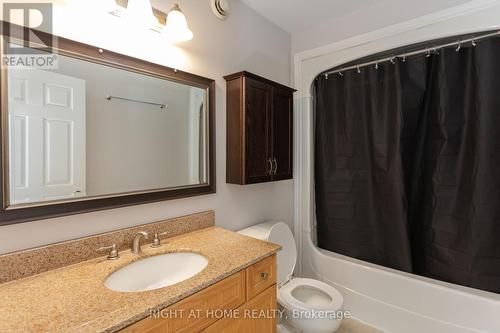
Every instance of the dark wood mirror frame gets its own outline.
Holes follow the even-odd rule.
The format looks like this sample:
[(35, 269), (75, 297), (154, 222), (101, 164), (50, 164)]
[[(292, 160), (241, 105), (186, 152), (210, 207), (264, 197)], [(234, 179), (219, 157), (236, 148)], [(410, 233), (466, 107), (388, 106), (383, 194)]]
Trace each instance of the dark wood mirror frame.
[(53, 37), (57, 39), (57, 48), (52, 49), (54, 53), (63, 55), (134, 72), (206, 89), (208, 93), (208, 135), (207, 139), (208, 151), (207, 157), (208, 175), (208, 182), (203, 184), (163, 190), (154, 190), (149, 192), (83, 199), (79, 201), (65, 202), (53, 204), (43, 203), (39, 206), (9, 208), (6, 194), (8, 190), (6, 187), (8, 176), (7, 172), (6, 147), (7, 138), (5, 129), (8, 125), (8, 104), (7, 71), (2, 61), (0, 91), (1, 89), (1, 128), (0, 143), (2, 151), (0, 155), (0, 163), (2, 176), (0, 180), (1, 184), (0, 198), (2, 205), (0, 212), (0, 225), (4, 225), (64, 216), (95, 211), (168, 200), (199, 195), (216, 193), (215, 138), (215, 81), (211, 79), (181, 71), (128, 56), (105, 50), (98, 47), (85, 44), (6, 22), (0, 21), (2, 29), (1, 50), (2, 59), (4, 55), (6, 37), (15, 39), (22, 42), (29, 31), (34, 31), (41, 40), (48, 40)]

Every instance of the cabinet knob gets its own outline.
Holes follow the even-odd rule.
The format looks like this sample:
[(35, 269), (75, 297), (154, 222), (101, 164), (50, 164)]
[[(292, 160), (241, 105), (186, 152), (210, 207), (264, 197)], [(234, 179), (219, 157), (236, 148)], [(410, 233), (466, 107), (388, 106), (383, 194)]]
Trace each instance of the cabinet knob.
[(262, 272), (261, 271), (260, 276), (262, 280), (267, 280), (269, 276), (269, 273), (267, 272)]

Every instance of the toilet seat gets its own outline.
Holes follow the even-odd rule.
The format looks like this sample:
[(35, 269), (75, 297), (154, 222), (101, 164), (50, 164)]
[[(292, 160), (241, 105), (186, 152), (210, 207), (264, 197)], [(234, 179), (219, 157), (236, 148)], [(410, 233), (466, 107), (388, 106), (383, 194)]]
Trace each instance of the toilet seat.
[[(318, 310), (320, 311), (333, 312), (341, 310), (343, 303), (343, 296), (333, 287), (321, 281), (305, 278), (292, 278), (289, 282), (279, 288), (278, 293), (278, 302), (283, 306), (290, 309), (296, 309), (304, 311)], [(306, 303), (294, 296), (294, 291), (300, 288), (307, 293), (305, 290), (310, 289), (315, 293), (327, 295), (320, 302)]]
[(283, 249), (277, 253), (277, 279), (278, 289), (277, 294), (278, 302), (283, 309), (277, 331), (281, 333), (287, 332), (327, 333), (336, 332), (344, 318), (337, 313), (343, 309), (343, 296), (333, 287), (321, 281), (305, 278), (294, 278), (293, 274), (297, 257), (297, 250), (292, 232), (285, 223), (269, 221), (238, 231), (241, 234), (281, 245)]

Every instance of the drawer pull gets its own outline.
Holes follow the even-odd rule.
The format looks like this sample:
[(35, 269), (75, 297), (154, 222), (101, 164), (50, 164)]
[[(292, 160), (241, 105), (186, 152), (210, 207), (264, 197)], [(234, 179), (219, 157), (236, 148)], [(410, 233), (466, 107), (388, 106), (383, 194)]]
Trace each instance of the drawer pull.
[(269, 273), (267, 272), (262, 272), (261, 271), (260, 276), (262, 280), (267, 280), (269, 276)]
[(273, 163), (271, 158), (269, 158), (268, 161), (269, 166), (268, 175), (272, 175), (273, 169)]

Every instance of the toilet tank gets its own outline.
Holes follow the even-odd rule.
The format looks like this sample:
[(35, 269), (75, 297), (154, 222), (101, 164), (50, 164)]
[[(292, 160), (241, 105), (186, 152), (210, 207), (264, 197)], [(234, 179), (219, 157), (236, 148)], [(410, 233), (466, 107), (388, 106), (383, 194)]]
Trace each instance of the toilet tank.
[(277, 275), (278, 283), (286, 281), (293, 273), (297, 258), (297, 251), (295, 241), (292, 232), (286, 223), (283, 222), (269, 221), (249, 227), (237, 232), (243, 235), (274, 243), (282, 246), (282, 249), (277, 254)]

